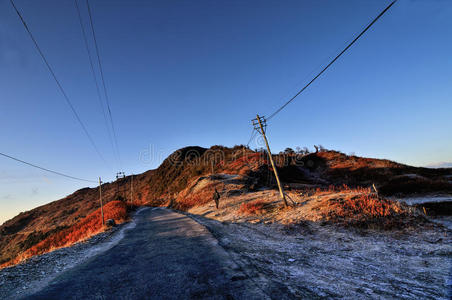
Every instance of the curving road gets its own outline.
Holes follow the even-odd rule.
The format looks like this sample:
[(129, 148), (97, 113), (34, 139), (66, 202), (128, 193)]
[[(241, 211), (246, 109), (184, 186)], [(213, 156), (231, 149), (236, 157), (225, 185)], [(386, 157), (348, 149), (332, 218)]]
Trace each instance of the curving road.
[(117, 245), (103, 253), (90, 259), (84, 263), (63, 273), (42, 290), (26, 298), (28, 299), (164, 299), (264, 299), (268, 298), (241, 270), (218, 244), (216, 239), (202, 226), (187, 216), (165, 209), (145, 209), (135, 216), (136, 227), (127, 231), (124, 237)]

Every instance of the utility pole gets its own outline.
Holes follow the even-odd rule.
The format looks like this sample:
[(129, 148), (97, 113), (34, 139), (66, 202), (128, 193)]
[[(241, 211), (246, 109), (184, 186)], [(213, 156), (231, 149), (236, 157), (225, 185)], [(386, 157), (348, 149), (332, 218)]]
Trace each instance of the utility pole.
[(116, 183), (117, 189), (116, 196), (117, 194), (116, 198), (119, 198), (119, 176), (120, 172), (117, 172), (116, 177)]
[(131, 199), (130, 201), (133, 205), (133, 173), (131, 176), (131, 194), (130, 199)]
[(271, 151), (268, 142), (265, 132), (264, 127), (266, 127), (266, 121), (265, 117), (261, 117), (257, 114), (255, 119), (252, 120), (253, 125), (255, 129), (256, 130), (263, 136), (266, 146), (269, 158), (270, 161), (275, 175), (281, 197), (284, 202), (285, 206), (287, 207), (288, 205), (284, 192), (283, 188), (281, 184), (277, 170), (273, 160)]
[(101, 184), (102, 185), (101, 177), (99, 177), (99, 188), (100, 202), (101, 210), (102, 226), (106, 225), (105, 224), (104, 219), (103, 207), (102, 196)]
[(117, 172), (116, 177), (117, 181), (116, 179), (117, 185), (117, 198), (120, 199), (123, 197), (120, 197), (119, 180), (121, 178), (125, 178), (125, 173), (123, 172)]

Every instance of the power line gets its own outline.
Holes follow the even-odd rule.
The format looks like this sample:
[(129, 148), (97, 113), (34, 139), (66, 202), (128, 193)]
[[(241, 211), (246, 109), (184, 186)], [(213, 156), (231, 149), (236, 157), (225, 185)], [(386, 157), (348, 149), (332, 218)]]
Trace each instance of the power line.
[(75, 5), (78, 17), (83, 38), (89, 61), (91, 71), (95, 84), (99, 103), (101, 107), (107, 131), (108, 131), (108, 135), (111, 146), (113, 150), (113, 153), (115, 153), (115, 148), (114, 146), (111, 132), (106, 113), (103, 103), (99, 86), (96, 74), (95, 73), (94, 65), (91, 56), (91, 52), (89, 48), (89, 45), (81, 14), (79, 6), (77, 0), (74, 0)]
[(257, 132), (253, 127), (253, 129), (251, 133), (250, 137), (247, 144), (247, 147), (249, 147), (249, 145), (254, 138)]
[(36, 48), (47, 67), (49, 71), (56, 83), (64, 98), (71, 109), (74, 115), (81, 126), (84, 132), (88, 138), (90, 142), (102, 160), (106, 163), (106, 162), (96, 145), (94, 141), (84, 125), (66, 93), (61, 84), (57, 78), (52, 68), (49, 63), (38, 44), (32, 33), (26, 23), (23, 17), (12, 0), (9, 0), (21, 21), (26, 30), (33, 42)]
[(388, 5), (367, 27), (350, 43), (325, 67), (307, 84), (289, 100), (267, 118), (267, 121), (274, 117), (277, 114), (296, 98), (298, 96), (308, 87), (319, 77), (344, 53), (367, 31), (384, 13), (390, 9), (390, 7), (398, 0), (395, 0)]
[(109, 101), (109, 99), (105, 82), (103, 70), (100, 57), (99, 50), (96, 37), (91, 10), (89, 3), (89, 0), (86, 0), (86, 4), (88, 9), (88, 12), (90, 23), (92, 33), (95, 46), (99, 68), (101, 76), (101, 79), (105, 96), (106, 103), (113, 133), (117, 154), (117, 158), (118, 158), (121, 169), (122, 169), (122, 165), (118, 144), (116, 132), (113, 120), (110, 106)]
[(42, 167), (19, 159), (8, 155), (3, 153), (0, 153), (0, 155), (22, 163), (48, 172), (61, 176), (76, 180), (88, 182), (97, 183), (97, 181), (89, 180), (76, 177), (68, 175)]

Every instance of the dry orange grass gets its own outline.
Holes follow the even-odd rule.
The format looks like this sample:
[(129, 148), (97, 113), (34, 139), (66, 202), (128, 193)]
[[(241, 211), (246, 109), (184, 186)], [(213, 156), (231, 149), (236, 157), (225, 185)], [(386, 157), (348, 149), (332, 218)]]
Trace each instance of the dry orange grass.
[[(189, 190), (182, 192), (180, 196), (178, 196), (175, 206), (175, 208), (181, 210), (185, 211), (191, 208), (196, 206), (200, 206), (206, 204), (211, 201), (213, 201), (213, 195), (216, 184), (210, 183), (200, 188), (195, 189), (197, 190)], [(221, 204), (221, 199), (220, 202)]]
[(401, 213), (403, 209), (398, 204), (386, 199), (382, 199), (373, 194), (363, 194), (359, 195), (351, 195), (347, 196), (342, 199), (337, 199), (330, 202), (330, 213), (337, 217), (348, 218), (363, 219), (380, 217), (384, 217)]
[(344, 184), (340, 186), (338, 186), (330, 185), (327, 189), (318, 188), (313, 191), (314, 196), (315, 195), (323, 195), (340, 192), (340, 193), (344, 193), (365, 194), (371, 194), (372, 192), (370, 187), (359, 187), (351, 188)]
[(318, 210), (325, 220), (341, 224), (357, 225), (366, 227), (370, 224), (377, 225), (381, 225), (386, 228), (397, 226), (404, 222), (410, 215), (409, 210), (404, 206), (398, 202), (378, 197), (377, 194), (372, 192), (371, 188), (351, 188), (345, 185), (340, 187), (333, 187), (323, 190), (317, 189), (313, 196), (321, 196), (325, 197), (326, 201), (321, 201), (312, 209)]
[(248, 174), (251, 170), (255, 170), (262, 164), (268, 164), (266, 156), (261, 153), (245, 153), (244, 155), (240, 156), (229, 162), (223, 162), (225, 161), (220, 162), (219, 167), (220, 171), (227, 174), (237, 174), (244, 175)]
[[(64, 230), (50, 236), (32, 247), (14, 260), (10, 262), (3, 264), (2, 267), (18, 263), (33, 256), (46, 253), (56, 249), (69, 246), (77, 242), (82, 241), (104, 230), (101, 220), (101, 212), (99, 208), (76, 224)], [(127, 210), (128, 210), (127, 206), (124, 202), (118, 201), (113, 201), (108, 203), (104, 207), (104, 216), (105, 220), (114, 219), (117, 224), (126, 221), (128, 216)]]
[(359, 157), (353, 155), (349, 156), (339, 152), (335, 151), (328, 151), (322, 152), (315, 153), (316, 156), (326, 160), (330, 168), (337, 169), (356, 170), (366, 168), (399, 168), (403, 167), (403, 165), (387, 160), (375, 159), (371, 158)]
[(175, 207), (180, 210), (185, 211), (195, 206), (198, 206), (204, 204), (208, 202), (213, 199), (208, 199), (204, 197), (198, 196), (188, 196), (190, 197), (185, 197), (180, 200), (177, 202)]
[(246, 203), (242, 203), (239, 210), (240, 213), (246, 215), (255, 215), (262, 214), (266, 211), (265, 210), (264, 208), (266, 203), (264, 201), (260, 200), (256, 200), (251, 202)]

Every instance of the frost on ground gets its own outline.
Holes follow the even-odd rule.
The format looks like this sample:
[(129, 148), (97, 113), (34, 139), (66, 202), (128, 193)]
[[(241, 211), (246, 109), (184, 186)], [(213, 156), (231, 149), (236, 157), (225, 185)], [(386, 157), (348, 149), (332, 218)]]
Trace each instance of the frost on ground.
[[(406, 208), (413, 215), (394, 215), (401, 221), (386, 231), (377, 226), (367, 227), (340, 226), (328, 217), (338, 199), (351, 199), (353, 195), (359, 196), (359, 191), (336, 190), (317, 193), (303, 193), (287, 192), (297, 205), (289, 209), (283, 210), (277, 190), (263, 189), (251, 192), (242, 190), (237, 193), (231, 193), (236, 187), (221, 181), (218, 186), (223, 189), (218, 210), (212, 201), (189, 209), (190, 216), (210, 229), (221, 245), (230, 252), (236, 261), (264, 290), (269, 286), (278, 286), (278, 291), (268, 293), (278, 299), (286, 297), (276, 295), (282, 291), (289, 298), (310, 299), (314, 298), (381, 299), (450, 299), (452, 247), (451, 229), (436, 223), (447, 225), (449, 218), (427, 218), (414, 208)], [(262, 200), (269, 207), (256, 214), (241, 214), (241, 206), (245, 203), (253, 203)], [(424, 197), (422, 203), (432, 199)]]
[(411, 205), (426, 203), (437, 202), (452, 202), (452, 196), (448, 195), (441, 195), (431, 196), (430, 195), (426, 196), (408, 197), (397, 199), (396, 200), (405, 202), (406, 204)]
[[(38, 256), (33, 257), (20, 264), (0, 270), (0, 299), (11, 299), (20, 298), (33, 293), (39, 290), (58, 275), (82, 262), (111, 248), (119, 242), (124, 237), (124, 231), (135, 227), (136, 224), (132, 221), (113, 228), (108, 231), (98, 234), (87, 240), (76, 244), (70, 247), (63, 248)], [(134, 213), (139, 214), (143, 209), (149, 208), (141, 208)]]
[(197, 216), (190, 216), (209, 228), (225, 249), (229, 251), (239, 265), (264, 288), (268, 280), (275, 281), (282, 287), (278, 290), (286, 290), (288, 296), (279, 298), (315, 298), (324, 297), (356, 299), (371, 298), (389, 299), (393, 298), (408, 299), (449, 299), (451, 286), (450, 278), (452, 251), (452, 245), (449, 231), (443, 227), (426, 228), (407, 231), (400, 230), (391, 232), (347, 229), (330, 225), (322, 225), (313, 222), (290, 227), (276, 224), (258, 224), (222, 222)]
[[(220, 221), (186, 213), (191, 217), (208, 228), (247, 277), (273, 299), (313, 299), (317, 298), (376, 299), (450, 299), (452, 246), (451, 231), (444, 227), (430, 223), (422, 226), (389, 231), (345, 228), (320, 222), (302, 222), (292, 225), (239, 222), (228, 220)], [(132, 222), (113, 230), (96, 236), (86, 242), (32, 258), (26, 262), (0, 271), (0, 299), (21, 297), (40, 289), (48, 282), (64, 271), (110, 248), (121, 240), (124, 231), (135, 226)], [(216, 211), (209, 204), (204, 209)]]

